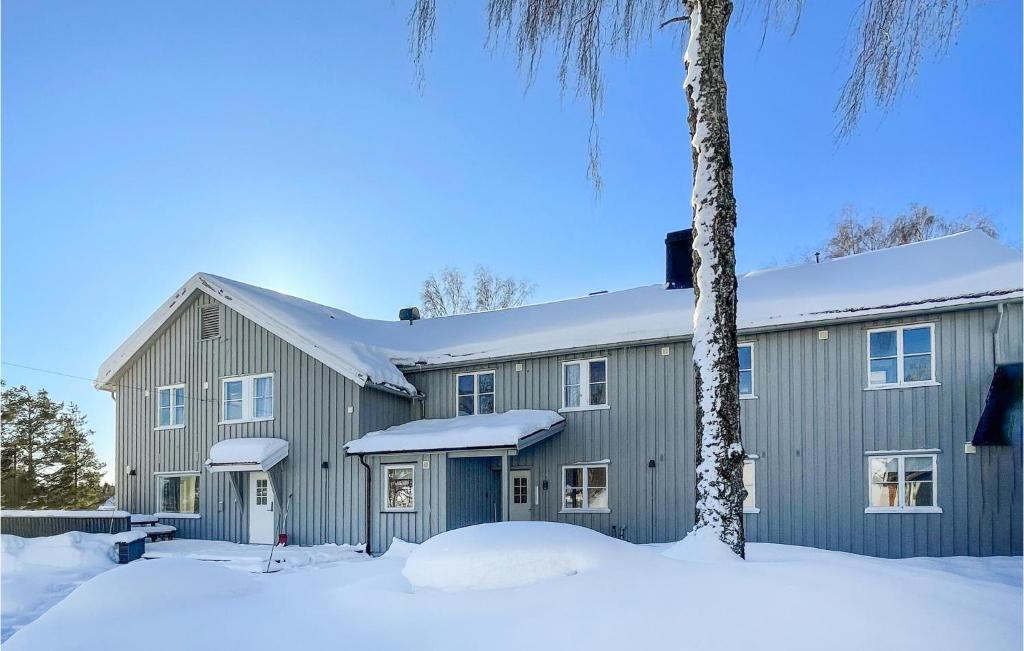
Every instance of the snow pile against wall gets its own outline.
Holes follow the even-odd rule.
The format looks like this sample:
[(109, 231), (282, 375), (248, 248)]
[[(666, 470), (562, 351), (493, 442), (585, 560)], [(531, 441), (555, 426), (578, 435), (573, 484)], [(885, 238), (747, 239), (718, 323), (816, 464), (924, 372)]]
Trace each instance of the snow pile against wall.
[(511, 410), (500, 414), (485, 414), (439, 419), (423, 419), (391, 427), (385, 430), (368, 433), (359, 439), (346, 443), (345, 448), (350, 454), (451, 449), (502, 447), (516, 446), (520, 440), (534, 433), (546, 430), (564, 421), (564, 417), (555, 412), (546, 410)]
[(29, 623), (85, 581), (116, 566), (116, 540), (127, 540), (122, 535), (91, 534), (71, 532), (57, 536), (37, 538), (24, 538), (6, 534), (0, 535), (2, 542), (2, 556), (0, 560), (0, 580), (2, 584), (0, 604), (0, 639), (5, 640), (17, 630)]
[[(115, 375), (194, 291), (204, 291), (360, 385), (372, 381), (413, 395), (417, 392), (398, 368), (419, 363), (449, 363), (692, 335), (693, 291), (684, 289), (666, 290), (661, 284), (566, 300), (495, 311), (421, 320), (414, 323), (363, 319), (342, 310), (203, 272), (194, 276), (104, 362), (97, 375), (96, 386), (101, 387)], [(994, 240), (977, 230), (928, 241), (822, 262), (752, 272), (738, 276), (738, 328), (747, 329), (832, 320), (852, 316), (882, 315), (910, 309), (960, 305), (1023, 296), (1021, 253)]]
[(641, 551), (632, 545), (576, 525), (537, 521), (533, 522), (503, 522), (469, 526), (437, 535), (421, 544), (409, 555), (403, 573), (414, 587), (449, 591), (502, 589), (526, 585), (550, 579), (575, 575), (626, 560)]

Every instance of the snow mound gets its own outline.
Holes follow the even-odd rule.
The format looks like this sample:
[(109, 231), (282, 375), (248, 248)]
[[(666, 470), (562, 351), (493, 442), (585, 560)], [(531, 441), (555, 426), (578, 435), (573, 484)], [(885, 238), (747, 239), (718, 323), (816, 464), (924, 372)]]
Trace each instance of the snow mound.
[(704, 527), (690, 532), (682, 539), (663, 551), (662, 555), (678, 560), (696, 562), (732, 562), (743, 560), (720, 540), (715, 532), (711, 528)]
[(501, 589), (522, 586), (559, 577), (575, 575), (618, 562), (639, 552), (634, 546), (583, 527), (561, 523), (545, 522), (500, 522), (471, 526), (443, 533), (427, 540), (411, 552), (402, 573), (414, 587), (448, 591)]
[(381, 555), (381, 558), (407, 559), (414, 550), (420, 545), (405, 541), (394, 536), (392, 542), (385, 553)]

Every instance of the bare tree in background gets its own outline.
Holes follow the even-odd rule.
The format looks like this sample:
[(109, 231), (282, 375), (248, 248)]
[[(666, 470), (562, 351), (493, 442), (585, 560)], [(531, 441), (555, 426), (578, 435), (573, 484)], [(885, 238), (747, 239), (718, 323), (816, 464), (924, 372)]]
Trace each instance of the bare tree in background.
[(998, 238), (998, 232), (989, 218), (979, 214), (970, 214), (959, 220), (947, 219), (938, 215), (930, 208), (924, 205), (912, 204), (908, 210), (890, 219), (874, 216), (867, 220), (861, 219), (853, 207), (846, 207), (822, 253), (823, 258), (835, 258), (902, 245), (975, 229), (981, 230), (993, 238)]
[(472, 289), (467, 284), (465, 276), (461, 270), (453, 267), (445, 267), (438, 276), (431, 274), (423, 283), (421, 291), (421, 301), (425, 317), (435, 317), (508, 308), (522, 305), (527, 301), (534, 290), (534, 286), (527, 281), (508, 276), (504, 277), (495, 276), (488, 267), (476, 266)]
[[(528, 84), (534, 77), (546, 48), (557, 56), (560, 86), (588, 99), (590, 111), (590, 177), (600, 189), (598, 119), (604, 91), (603, 62), (608, 55), (625, 56), (660, 29), (677, 25), (689, 25), (683, 56), (694, 177), (690, 215), (694, 232), (694, 337), (697, 409), (696, 529), (709, 528), (738, 554), (744, 556), (742, 463), (744, 455), (739, 433), (738, 364), (736, 345), (736, 290), (734, 236), (736, 217), (724, 71), (725, 34), (733, 11), (732, 0), (488, 0), (489, 43), (512, 42)], [(916, 70), (923, 52), (931, 46), (945, 47), (951, 40), (968, 0), (867, 0), (862, 4), (853, 70), (836, 106), (840, 135), (848, 134), (861, 115), (867, 88), (880, 105), (887, 108)], [(410, 18), (412, 57), (420, 73), (436, 27), (436, 0), (414, 0)], [(765, 25), (798, 24), (802, 0), (766, 0), (753, 6), (764, 13)]]

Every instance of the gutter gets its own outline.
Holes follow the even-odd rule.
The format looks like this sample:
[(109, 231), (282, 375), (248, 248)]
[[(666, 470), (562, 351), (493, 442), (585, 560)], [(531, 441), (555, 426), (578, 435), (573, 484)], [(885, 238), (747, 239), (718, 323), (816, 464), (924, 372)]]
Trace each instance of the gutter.
[(993, 352), (993, 364), (994, 366), (998, 365), (999, 355), (998, 356), (999, 342), (999, 334), (1003, 320), (1005, 311), (1005, 302), (1000, 302), (997, 306), (997, 317), (991, 333), (992, 334)]

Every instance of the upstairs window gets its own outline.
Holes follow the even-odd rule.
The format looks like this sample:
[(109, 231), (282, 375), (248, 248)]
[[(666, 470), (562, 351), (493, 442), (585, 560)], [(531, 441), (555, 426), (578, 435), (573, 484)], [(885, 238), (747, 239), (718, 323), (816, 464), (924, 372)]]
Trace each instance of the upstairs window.
[(185, 427), (185, 384), (162, 387), (157, 389), (158, 396), (158, 429), (169, 429)]
[(934, 384), (935, 380), (934, 365), (934, 324), (913, 325), (868, 330), (868, 387), (895, 387)]
[(495, 407), (495, 374), (492, 370), (472, 373), (461, 374), (457, 375), (457, 416), (494, 413)]
[(226, 378), (222, 379), (222, 395), (221, 399), (222, 409), (221, 424), (253, 421), (269, 420), (274, 418), (274, 376), (270, 374), (257, 375)]
[(742, 344), (738, 346), (739, 370), (739, 395), (753, 397), (754, 393), (752, 369), (753, 344)]
[(593, 359), (564, 362), (562, 366), (562, 410), (580, 410), (598, 408), (607, 408), (607, 362), (606, 358)]

